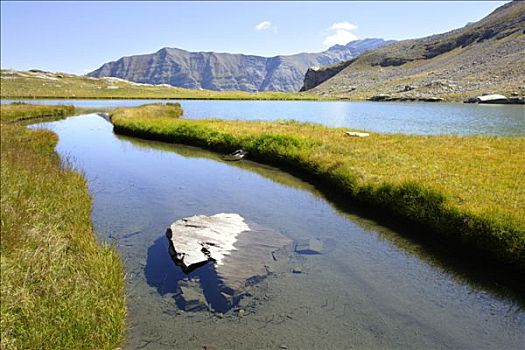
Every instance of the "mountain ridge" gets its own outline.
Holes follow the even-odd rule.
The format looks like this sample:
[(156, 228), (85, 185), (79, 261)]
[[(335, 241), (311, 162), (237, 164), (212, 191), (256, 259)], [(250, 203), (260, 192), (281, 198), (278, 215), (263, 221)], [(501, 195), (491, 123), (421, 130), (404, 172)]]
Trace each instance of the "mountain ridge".
[(259, 91), (298, 91), (302, 84), (307, 69), (313, 66), (320, 66), (340, 62), (354, 57), (367, 50), (393, 43), (394, 41), (374, 38), (351, 41), (345, 45), (336, 45), (322, 52), (314, 53), (303, 52), (292, 55), (280, 55), (267, 57), (245, 54), (235, 54), (206, 51), (192, 52), (177, 48), (164, 47), (152, 54), (133, 55), (123, 57), (115, 61), (107, 62), (96, 70), (86, 75), (92, 77), (115, 77), (139, 83), (158, 84), (168, 84), (173, 86), (196, 89)]

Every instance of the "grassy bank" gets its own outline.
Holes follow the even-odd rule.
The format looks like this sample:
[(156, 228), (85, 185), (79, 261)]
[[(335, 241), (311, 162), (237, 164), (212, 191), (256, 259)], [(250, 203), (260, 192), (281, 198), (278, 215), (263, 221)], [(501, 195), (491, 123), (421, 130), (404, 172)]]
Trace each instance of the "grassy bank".
[[(125, 306), (123, 268), (121, 260), (113, 247), (98, 244), (91, 223), (91, 203), (85, 179), (67, 166), (61, 166), (60, 160), (54, 149), (58, 138), (52, 132), (31, 130), (17, 124), (5, 124), (1, 123), (1, 289), (1, 349), (114, 349), (120, 345), (124, 332)], [(2, 121), (18, 119), (21, 106), (3, 106), (1, 111)], [(35, 107), (28, 115), (39, 117), (40, 107)]]
[(235, 100), (317, 100), (330, 99), (326, 97), (322, 97), (307, 93), (266, 92), (254, 93), (239, 91), (221, 91), (186, 89), (163, 85), (139, 84), (115, 78), (94, 78), (70, 74), (35, 71), (20, 71), (2, 70), (0, 75), (1, 81), (1, 99), (43, 99), (47, 98), (54, 99), (192, 99)]
[(62, 117), (73, 114), (75, 110), (74, 106), (58, 105), (40, 105), (18, 103), (14, 104), (0, 104), (0, 123), (7, 123), (43, 117)]
[(249, 152), (252, 159), (284, 168), (301, 177), (311, 179), (332, 191), (344, 194), (349, 202), (366, 205), (378, 209), (383, 213), (424, 227), (420, 234), (437, 235), (454, 246), (462, 246), (487, 258), (507, 263), (525, 272), (525, 206), (525, 190), (521, 184), (525, 179), (525, 164), (523, 160), (525, 138), (434, 136), (419, 136), (373, 133), (367, 138), (353, 138), (345, 135), (344, 130), (294, 122), (250, 122), (207, 120), (186, 120), (173, 117), (172, 108), (158, 105), (116, 109), (112, 115), (115, 132), (145, 138), (194, 145), (226, 153), (241, 147)]

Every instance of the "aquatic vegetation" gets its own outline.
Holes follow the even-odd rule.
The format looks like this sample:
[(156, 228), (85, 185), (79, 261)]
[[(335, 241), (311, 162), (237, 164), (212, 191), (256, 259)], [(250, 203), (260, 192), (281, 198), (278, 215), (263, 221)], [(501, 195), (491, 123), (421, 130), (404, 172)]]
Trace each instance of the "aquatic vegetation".
[(525, 164), (523, 160), (525, 137), (494, 137), (424, 136), (370, 133), (367, 138), (356, 138), (346, 135), (347, 129), (325, 127), (317, 125), (290, 121), (276, 122), (250, 122), (211, 120), (188, 120), (162, 116), (158, 109), (171, 109), (157, 104), (155, 116), (149, 114), (147, 106), (116, 109), (112, 115), (115, 132), (132, 136), (202, 147), (226, 153), (242, 148), (248, 152), (251, 159), (278, 166), (304, 178), (312, 180), (333, 191), (345, 196), (349, 202), (378, 209), (383, 213), (422, 227), (421, 234), (437, 235), (457, 246), (468, 248), (468, 252), (480, 254), (489, 259), (510, 264), (525, 271), (525, 206), (525, 190), (521, 184), (525, 179)]
[[(105, 244), (99, 245), (91, 224), (91, 199), (88, 193), (86, 181), (83, 176), (67, 165), (62, 165), (58, 156), (53, 150), (58, 140), (54, 132), (31, 130), (16, 124), (1, 124), (1, 304), (0, 308), (2, 349), (112, 349), (118, 347), (123, 337), (126, 312), (124, 290), (124, 276), (122, 262), (114, 247)], [(21, 106), (2, 105), (2, 121), (22, 118), (19, 107), (28, 112), (25, 116), (39, 117), (38, 111), (43, 112), (53, 111), (52, 116), (70, 112), (72, 107), (54, 106)]]

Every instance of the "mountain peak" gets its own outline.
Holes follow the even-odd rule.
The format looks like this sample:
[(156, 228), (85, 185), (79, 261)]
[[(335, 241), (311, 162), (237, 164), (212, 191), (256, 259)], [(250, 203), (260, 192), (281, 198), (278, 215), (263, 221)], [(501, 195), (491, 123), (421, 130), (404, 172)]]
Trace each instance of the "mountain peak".
[(364, 39), (359, 39), (351, 41), (344, 45), (337, 44), (331, 47), (326, 51), (333, 51), (348, 50), (348, 49), (352, 50), (356, 50), (360, 53), (383, 46), (396, 42), (395, 40), (387, 40), (380, 38), (368, 38)]
[(300, 53), (293, 55), (281, 55), (273, 57), (266, 57), (250, 55), (208, 52), (191, 52), (176, 48), (165, 47), (152, 54), (130, 56), (103, 65), (98, 69), (87, 75), (93, 77), (115, 77), (139, 83), (164, 84), (185, 88), (221, 90), (268, 91), (298, 91), (302, 85), (304, 75), (309, 67), (333, 64), (351, 59), (369, 49), (385, 45), (385, 41), (381, 39), (365, 39), (351, 42), (346, 45), (337, 45), (323, 52), (315, 53)]

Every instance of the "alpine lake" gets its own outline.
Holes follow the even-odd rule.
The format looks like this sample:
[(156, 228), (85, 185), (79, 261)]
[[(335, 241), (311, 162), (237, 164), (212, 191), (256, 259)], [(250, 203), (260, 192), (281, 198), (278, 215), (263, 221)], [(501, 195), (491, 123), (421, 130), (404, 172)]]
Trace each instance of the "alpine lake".
[[(114, 243), (125, 261), (128, 314), (125, 349), (238, 349), (317, 349), (384, 348), (423, 349), (437, 348), (518, 349), (525, 345), (525, 314), (523, 298), (509, 293), (497, 283), (483, 279), (484, 272), (460, 268), (397, 231), (357, 212), (342, 209), (309, 184), (275, 168), (248, 161), (227, 162), (218, 154), (191, 147), (129, 138), (114, 134), (110, 123), (98, 114), (85, 114), (58, 121), (35, 124), (30, 127), (50, 129), (59, 135), (57, 150), (63, 161), (71, 164), (86, 176), (93, 201), (93, 221), (99, 240)], [(525, 108), (521, 106), (496, 106), (413, 103), (232, 101), (181, 101), (185, 118), (255, 119), (291, 119), (359, 130), (400, 133), (516, 136), (525, 134)], [(214, 215), (220, 213), (236, 213), (245, 219), (248, 224), (277, 232), (291, 242), (290, 248), (277, 254), (266, 267), (266, 275), (250, 279), (238, 290), (227, 289), (212, 261), (186, 274), (171, 256), (166, 230), (176, 220), (197, 215)], [(70, 104), (80, 107), (101, 109), (163, 101), (115, 100), (38, 100), (31, 103)], [(315, 242), (313, 252), (293, 248), (305, 242)]]

